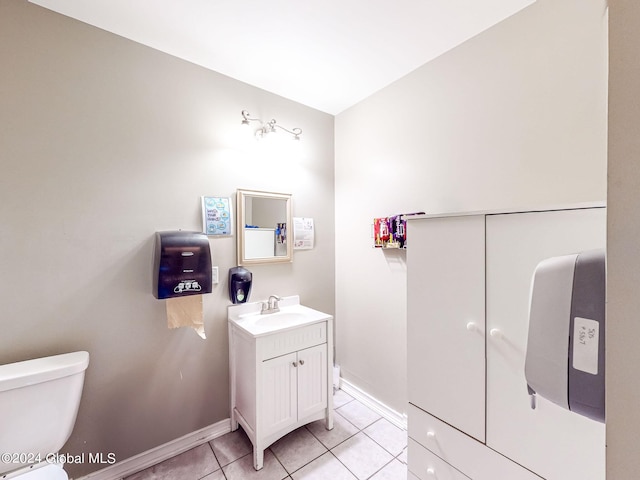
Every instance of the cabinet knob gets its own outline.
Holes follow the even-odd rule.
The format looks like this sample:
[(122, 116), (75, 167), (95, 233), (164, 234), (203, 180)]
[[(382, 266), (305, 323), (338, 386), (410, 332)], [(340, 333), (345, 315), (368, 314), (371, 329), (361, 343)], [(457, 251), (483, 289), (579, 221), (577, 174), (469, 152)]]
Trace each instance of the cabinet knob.
[(476, 323), (474, 322), (468, 322), (466, 325), (466, 329), (469, 331), (477, 331), (478, 328)]
[(304, 365), (304, 360), (300, 360), (299, 363), (300, 365)]
[(492, 328), (489, 333), (491, 337), (497, 338), (501, 338), (502, 337), (502, 333), (499, 329), (495, 328)]
[(299, 366), (298, 365), (298, 362), (294, 362), (296, 361), (292, 362), (292, 366), (295, 367)]
[(435, 470), (432, 468), (428, 468), (426, 472), (427, 474), (427, 475), (431, 476), (435, 476)]
[(435, 432), (430, 430), (431, 431), (427, 431), (427, 434), (426, 434), (428, 438), (434, 438), (436, 437), (436, 433)]

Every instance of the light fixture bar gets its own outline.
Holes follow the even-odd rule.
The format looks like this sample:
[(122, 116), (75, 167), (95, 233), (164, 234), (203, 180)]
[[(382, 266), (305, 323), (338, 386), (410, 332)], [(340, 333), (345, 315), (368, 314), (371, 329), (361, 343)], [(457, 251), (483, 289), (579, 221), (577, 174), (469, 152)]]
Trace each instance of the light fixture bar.
[(277, 128), (282, 130), (294, 136), (294, 140), (299, 140), (302, 133), (302, 129), (297, 127), (290, 130), (278, 124), (275, 119), (271, 119), (271, 120), (265, 123), (259, 118), (252, 118), (247, 110), (241, 110), (242, 119), (241, 124), (244, 125), (248, 125), (252, 122), (260, 122), (261, 126), (256, 132), (256, 137), (263, 137), (269, 133), (275, 133)]

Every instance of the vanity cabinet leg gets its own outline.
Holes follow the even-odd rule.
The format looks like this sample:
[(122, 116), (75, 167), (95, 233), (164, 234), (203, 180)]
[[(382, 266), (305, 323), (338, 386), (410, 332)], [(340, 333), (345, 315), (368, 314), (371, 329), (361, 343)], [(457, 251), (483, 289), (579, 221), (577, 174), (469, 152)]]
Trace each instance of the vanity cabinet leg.
[(325, 426), (327, 430), (332, 430), (334, 426), (333, 411), (332, 409), (327, 409), (327, 413), (325, 419)]
[(255, 446), (254, 445), (253, 452), (254, 468), (255, 470), (259, 470), (263, 468), (264, 456), (264, 450)]

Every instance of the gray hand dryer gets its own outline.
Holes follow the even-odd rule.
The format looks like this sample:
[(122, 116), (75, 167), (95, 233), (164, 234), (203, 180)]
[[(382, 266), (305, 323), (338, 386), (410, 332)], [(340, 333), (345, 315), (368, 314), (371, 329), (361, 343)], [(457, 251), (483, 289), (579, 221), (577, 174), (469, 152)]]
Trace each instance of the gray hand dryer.
[(595, 250), (576, 254), (550, 258), (539, 263), (534, 272), (531, 289), (528, 337), (525, 365), (525, 376), (529, 392), (532, 396), (532, 409), (536, 406), (535, 396), (538, 395), (564, 408), (600, 422), (605, 422), (605, 299), (606, 271), (604, 250)]

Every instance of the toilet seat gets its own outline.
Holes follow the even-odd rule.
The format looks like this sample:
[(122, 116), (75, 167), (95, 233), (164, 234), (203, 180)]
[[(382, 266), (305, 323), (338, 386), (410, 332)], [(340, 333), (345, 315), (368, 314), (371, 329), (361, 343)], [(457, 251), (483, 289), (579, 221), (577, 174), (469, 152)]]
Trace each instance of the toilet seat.
[(8, 477), (14, 480), (68, 480), (68, 476), (61, 466), (56, 464), (49, 464), (42, 467), (28, 470), (24, 473), (19, 475)]

